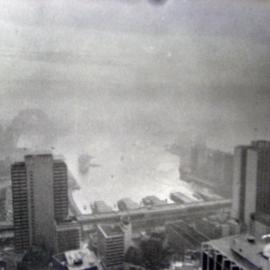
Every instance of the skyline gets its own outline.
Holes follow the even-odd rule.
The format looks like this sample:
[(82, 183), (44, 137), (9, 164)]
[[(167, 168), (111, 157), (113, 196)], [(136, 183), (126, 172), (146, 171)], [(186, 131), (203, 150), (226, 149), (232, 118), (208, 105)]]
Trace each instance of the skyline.
[(213, 268), (241, 270), (257, 269), (269, 270), (268, 242), (266, 238), (270, 231), (270, 213), (269, 208), (270, 180), (270, 2), (266, 0), (18, 0), (10, 1), (0, 0), (0, 268), (15, 270), (29, 269), (126, 270), (198, 269), (209, 270)]

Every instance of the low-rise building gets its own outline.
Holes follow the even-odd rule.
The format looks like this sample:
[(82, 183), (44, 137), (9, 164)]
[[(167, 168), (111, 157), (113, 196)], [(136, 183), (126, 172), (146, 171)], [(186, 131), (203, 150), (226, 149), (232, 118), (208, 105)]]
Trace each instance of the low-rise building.
[(69, 250), (74, 250), (79, 248), (80, 246), (81, 233), (80, 226), (77, 222), (73, 222), (70, 221), (56, 225), (56, 249), (58, 253)]
[(85, 248), (85, 249), (72, 250), (57, 254), (57, 255), (53, 256), (52, 261), (52, 269), (55, 270), (98, 270), (102, 269), (95, 254), (89, 250)]

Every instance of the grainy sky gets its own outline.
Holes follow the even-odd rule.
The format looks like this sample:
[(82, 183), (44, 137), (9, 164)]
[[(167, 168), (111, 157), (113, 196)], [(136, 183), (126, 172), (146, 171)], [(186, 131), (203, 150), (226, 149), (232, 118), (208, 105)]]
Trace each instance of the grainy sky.
[(40, 108), (57, 119), (66, 122), (87, 136), (92, 135), (109, 134), (114, 138), (129, 138), (130, 134), (152, 140), (168, 141), (184, 134), (195, 133), (202, 133), (210, 143), (230, 148), (253, 137), (270, 137), (270, 2), (265, 0), (256, 1), (242, 0), (169, 0), (164, 5), (152, 5), (148, 0), (11, 0), (0, 0), (0, 120), (7, 121), (21, 109), (28, 108)]

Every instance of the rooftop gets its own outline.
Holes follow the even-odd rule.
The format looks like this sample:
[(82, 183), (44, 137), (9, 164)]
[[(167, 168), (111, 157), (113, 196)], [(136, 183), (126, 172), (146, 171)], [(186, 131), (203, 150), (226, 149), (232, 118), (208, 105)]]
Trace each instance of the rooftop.
[(56, 229), (57, 231), (61, 231), (65, 230), (64, 231), (68, 229), (79, 229), (80, 227), (80, 226), (78, 222), (74, 220), (69, 220), (71, 221), (67, 221), (56, 224)]
[(166, 202), (153, 195), (149, 195), (151, 196), (147, 196), (142, 199), (143, 203), (146, 204), (161, 205), (166, 205)]
[(68, 251), (64, 253), (54, 256), (54, 259), (59, 263), (68, 267), (69, 270), (79, 270), (90, 269), (90, 267), (93, 267), (98, 265), (98, 261), (96, 255), (88, 249), (84, 248), (85, 249), (74, 250)]
[(52, 157), (53, 155), (51, 151), (49, 150), (29, 150), (29, 151), (26, 155), (25, 153), (25, 158), (31, 158), (35, 156), (39, 156), (48, 157), (46, 156)]
[(98, 227), (105, 237), (118, 236), (123, 235), (123, 232), (120, 226), (119, 225), (111, 224), (100, 224), (102, 225), (98, 225)]
[(219, 251), (222, 255), (227, 257), (230, 260), (234, 262), (244, 269), (249, 270), (257, 270), (258, 268), (263, 270), (270, 269), (270, 261), (263, 254), (264, 248), (268, 245), (264, 241), (259, 239), (255, 239), (246, 235), (233, 236), (210, 241), (205, 244), (212, 246), (211, 247), (214, 249)]
[(139, 208), (139, 204), (135, 202), (129, 198), (127, 197), (128, 198), (123, 198), (118, 201), (118, 205), (119, 203), (123, 203), (126, 204), (127, 208), (132, 209), (134, 209)]

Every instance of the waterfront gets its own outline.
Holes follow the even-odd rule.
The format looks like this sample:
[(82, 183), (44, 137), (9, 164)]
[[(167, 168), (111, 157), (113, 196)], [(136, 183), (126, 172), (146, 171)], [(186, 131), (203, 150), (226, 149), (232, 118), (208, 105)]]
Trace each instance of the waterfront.
[[(181, 191), (192, 197), (192, 190), (190, 185), (180, 180), (179, 173), (179, 157), (168, 152), (164, 147), (142, 141), (137, 141), (132, 144), (120, 142), (119, 144), (111, 143), (103, 139), (94, 144), (89, 143), (87, 147), (74, 143), (70, 143), (68, 148), (64, 147), (68, 144), (58, 145), (64, 155), (69, 168), (81, 187), (81, 189), (74, 191), (73, 196), (82, 213), (91, 213), (90, 203), (99, 200), (104, 200), (107, 204), (116, 209), (116, 201), (124, 197), (129, 197), (133, 200), (139, 203), (143, 197), (150, 195), (154, 195), (169, 202), (169, 193), (175, 191)], [(92, 162), (94, 166), (90, 167), (88, 174), (80, 174), (78, 170), (78, 157), (83, 152), (89, 153), (93, 158)], [(72, 141), (72, 138), (67, 139)]]

